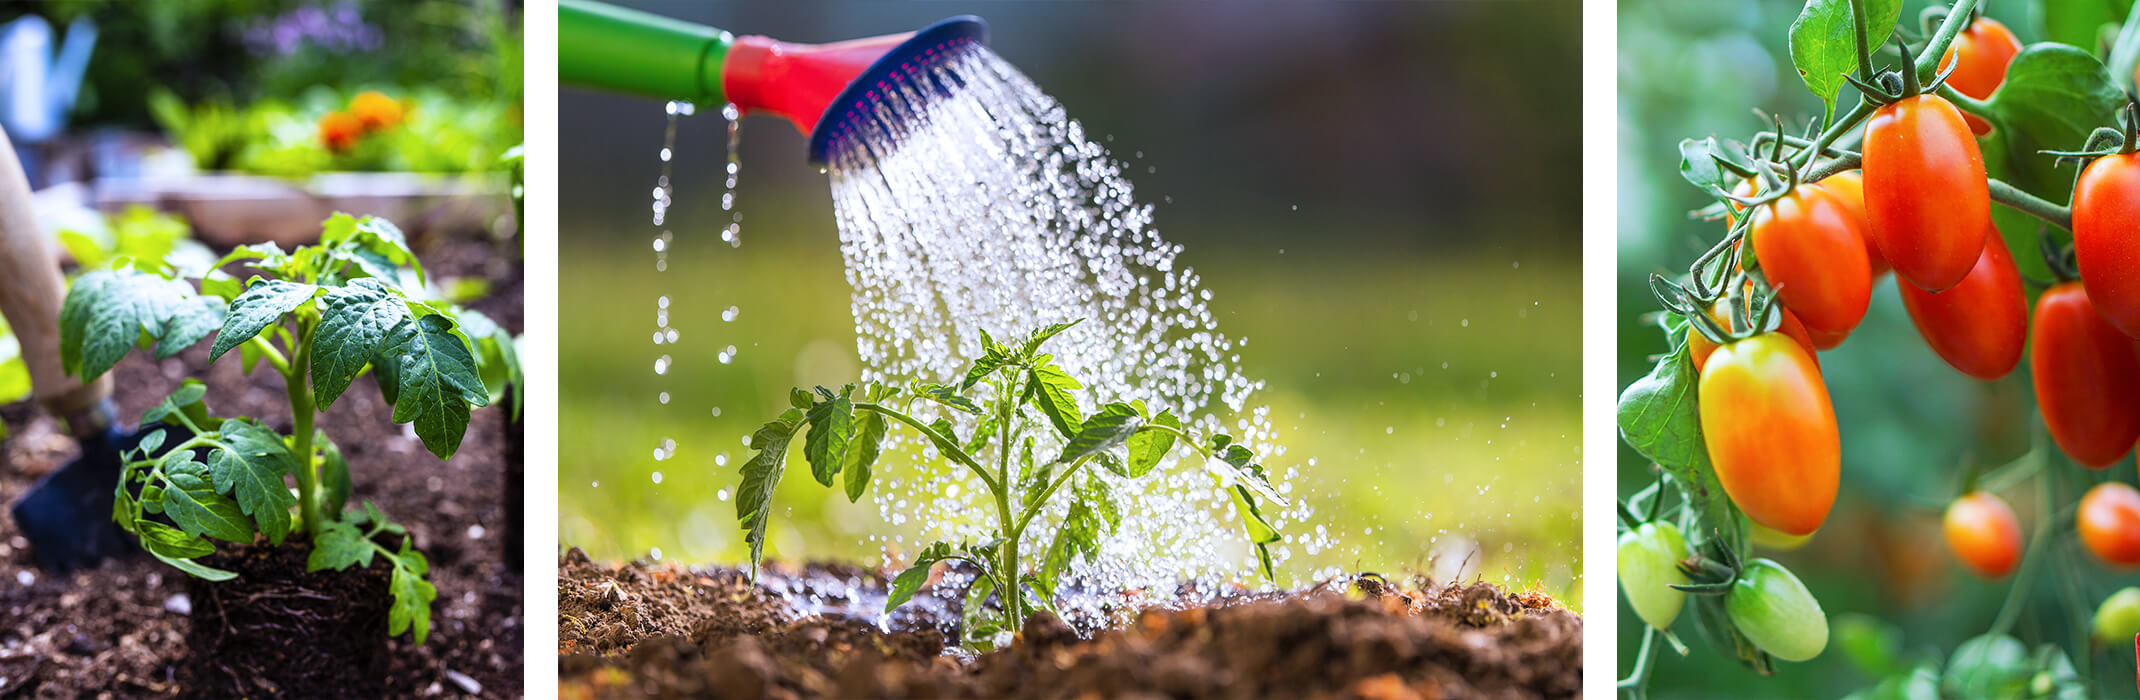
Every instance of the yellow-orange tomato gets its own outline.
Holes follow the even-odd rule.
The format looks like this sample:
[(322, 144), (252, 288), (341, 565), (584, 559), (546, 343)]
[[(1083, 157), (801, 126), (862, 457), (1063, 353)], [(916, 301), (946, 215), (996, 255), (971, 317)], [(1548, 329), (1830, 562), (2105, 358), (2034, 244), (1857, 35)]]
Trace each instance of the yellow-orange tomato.
[(366, 91), (353, 96), (347, 110), (360, 121), (366, 131), (376, 131), (391, 128), (401, 123), (405, 115), (405, 110), (401, 102), (376, 91)]
[(1810, 331), (1847, 334), (1861, 321), (1869, 305), (1872, 278), (1859, 221), (1848, 212), (1836, 196), (1817, 184), (1801, 184), (1780, 198), (1754, 208), (1747, 241), (1754, 249), (1756, 262), (1783, 302)]
[(1719, 347), (1710, 357), (1699, 379), (1699, 415), (1708, 453), (1723, 489), (1753, 522), (1789, 535), (1807, 535), (1819, 529), (1834, 503), (1839, 484), (1840, 444), (1832, 403), (1811, 353), (1780, 333), (1767, 333)]
[[(1966, 96), (1980, 100), (1989, 98), (2002, 85), (2010, 63), (2024, 47), (2017, 37), (2003, 24), (1988, 17), (1979, 17), (1958, 35), (1942, 59), (1940, 70), (1945, 71), (1951, 66), (1953, 70), (1946, 83)], [(1975, 134), (1981, 136), (1989, 133), (1990, 125), (1979, 117), (1964, 113), (1965, 120)], [(1956, 65), (1958, 55), (1960, 63)]]
[[(1777, 331), (1799, 342), (1811, 357), (1816, 351), (1814, 342), (1807, 329), (1790, 310), (1779, 306), (1781, 321)], [(1690, 357), (1698, 374), (1705, 366), (1707, 360), (1718, 346), (1699, 332), (1689, 329)], [(1736, 333), (1744, 330), (1737, 326), (1730, 308), (1733, 298), (1728, 297), (1717, 300), (1707, 315), (1719, 325)], [(1816, 367), (1819, 359), (1814, 356)]]
[(2140, 565), (2140, 490), (2121, 482), (2107, 482), (2090, 489), (2080, 501), (2077, 517), (2077, 529), (2081, 539), (2088, 549), (2105, 562), (2119, 566)]
[(1943, 528), (1949, 549), (1970, 569), (1985, 578), (2000, 579), (2011, 573), (2018, 564), (2021, 556), (2022, 539), (2018, 520), (2008, 504), (1989, 492), (1977, 491), (1962, 496), (1951, 503), (1944, 515)]
[(1817, 183), (1836, 196), (1848, 214), (1859, 223), (1860, 231), (1865, 247), (1869, 266), (1874, 280), (1890, 271), (1890, 266), (1880, 252), (1876, 243), (1871, 237), (1864, 201), (1862, 171), (1852, 170), (1822, 178)]
[(336, 111), (327, 114), (321, 118), (318, 124), (320, 141), (328, 150), (339, 153), (345, 152), (354, 147), (363, 132), (362, 123), (355, 117), (345, 112)]

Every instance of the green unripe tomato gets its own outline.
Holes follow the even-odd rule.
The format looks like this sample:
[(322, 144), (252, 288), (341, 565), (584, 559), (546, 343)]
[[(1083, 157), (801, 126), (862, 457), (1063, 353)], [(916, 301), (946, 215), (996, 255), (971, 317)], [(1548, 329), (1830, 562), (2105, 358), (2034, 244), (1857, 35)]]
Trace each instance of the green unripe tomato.
[(1818, 603), (1796, 576), (1775, 561), (1763, 558), (1752, 561), (1741, 573), (1726, 598), (1726, 610), (1733, 623), (1745, 637), (1764, 652), (1787, 661), (1804, 661), (1816, 657), (1824, 650), (1829, 634), (1828, 623)]
[(1683, 607), (1687, 593), (1668, 587), (1690, 583), (1687, 577), (1678, 567), (1678, 562), (1689, 556), (1689, 549), (1680, 530), (1669, 522), (1650, 522), (1622, 535), (1617, 548), (1617, 568), (1622, 591), (1637, 615), (1647, 624), (1660, 630), (1669, 628)]
[(2115, 645), (2133, 639), (2140, 631), (2140, 587), (2127, 587), (2112, 594), (2099, 607), (2094, 618), (2093, 625), (2096, 638), (2106, 644)]

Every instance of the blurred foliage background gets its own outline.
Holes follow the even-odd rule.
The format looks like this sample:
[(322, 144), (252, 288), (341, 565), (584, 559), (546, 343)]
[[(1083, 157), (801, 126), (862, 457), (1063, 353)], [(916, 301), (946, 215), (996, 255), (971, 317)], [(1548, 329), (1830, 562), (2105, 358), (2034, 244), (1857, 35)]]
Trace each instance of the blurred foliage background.
[[(796, 41), (826, 41), (908, 30), (967, 11), (989, 20), (992, 47), (1055, 96), (1123, 161), (1164, 236), (1187, 246), (1181, 260), (1203, 274), (1221, 330), (1249, 341), (1240, 354), (1245, 373), (1269, 382), (1262, 393), (1289, 453), (1272, 464), (1300, 464), (1319, 517), (1294, 531), (1327, 527), (1344, 545), (1312, 555), (1297, 551), (1280, 577), (1295, 586), (1314, 568), (1473, 575), (1580, 600), (1578, 104), (1568, 75), (1578, 62), (1578, 3), (1529, 0), (1491, 3), (1362, 2), (1329, 4), (1131, 3), (629, 3), (663, 15)], [(567, 89), (561, 95), (562, 346), (561, 541), (608, 560), (658, 555), (688, 562), (737, 562), (746, 554), (729, 500), (748, 452), (739, 439), (783, 407), (788, 386), (847, 381), (859, 372), (827, 181), (804, 160), (804, 139), (785, 122), (745, 120), (740, 129), (742, 247), (719, 243), (725, 126), (711, 105), (679, 126), (669, 271), (655, 273), (649, 206), (665, 122), (661, 103)], [(862, 541), (868, 532), (896, 533), (866, 501), (859, 507), (793, 473), (780, 490), (768, 557), (883, 559)], [(657, 295), (668, 295), (682, 347), (651, 345)], [(658, 463), (652, 453), (664, 437), (677, 438), (677, 457)], [(663, 350), (678, 358), (664, 379), (650, 369)], [(734, 364), (717, 363), (717, 351), (736, 346)]]
[[(1980, 383), (1952, 370), (1923, 343), (1902, 306), (1891, 274), (1875, 285), (1870, 313), (1846, 343), (1819, 358), (1841, 429), (1843, 448), (1842, 494), (1824, 529), (1800, 551), (1767, 553), (1801, 576), (1829, 615), (1834, 633), (1826, 654), (1804, 664), (1783, 663), (1776, 677), (1762, 679), (1706, 644), (1690, 621), (1674, 627), (1696, 650), (1688, 657), (1662, 652), (1650, 686), (1654, 697), (1712, 697), (1723, 687), (1735, 697), (1837, 697), (1877, 682), (1879, 663), (1854, 663), (1852, 659), (1945, 660), (1961, 641), (1988, 631), (2013, 581), (1980, 581), (1956, 564), (1945, 546), (1939, 520), (1972, 462), (1993, 468), (2021, 458), (2046, 442), (2035, 409), (2026, 363), (2000, 382)], [(1724, 233), (1724, 223), (1694, 220), (1687, 213), (1712, 202), (1678, 176), (1678, 141), (1713, 135), (1743, 141), (1768, 125), (1751, 110), (1774, 112), (1800, 127), (1822, 107), (1796, 76), (1787, 48), (1787, 30), (1803, 3), (1753, 0), (1624, 0), (1619, 14), (1617, 386), (1625, 387), (1645, 374), (1669, 345), (1653, 318), (1658, 306), (1646, 285), (1649, 274), (1683, 275), (1687, 265)], [(2069, 594), (2040, 578), (2013, 633), (2030, 646), (2055, 642), (2077, 656), (2089, 656), (2102, 693), (2121, 694), (2135, 673), (2129, 648), (2074, 647), (2075, 634), (2105, 595), (2140, 578), (2105, 568), (2068, 536), (2051, 540), (2053, 564), (2069, 563), (2081, 590)], [(2010, 27), (2025, 45), (2052, 39), (2096, 51), (2132, 6), (2130, 0), (2095, 2), (1993, 0), (1987, 13)], [(2046, 449), (2068, 495), (2102, 479), (2134, 480), (2131, 458), (2103, 473), (2090, 473)], [(1623, 499), (1655, 479), (1650, 465), (1623, 444), (1619, 447), (1618, 493)], [(1639, 650), (1641, 623), (1623, 603), (1619, 607), (1619, 673), (1625, 674)], [(2034, 481), (2001, 494), (2018, 511), (2026, 538), (2037, 530), (2039, 496)], [(1921, 42), (1917, 18), (1927, 2), (1905, 2), (1903, 24)], [(2031, 248), (2015, 251), (2016, 260), (2040, 259)], [(2087, 604), (2077, 615), (2070, 603), (2077, 596)], [(1844, 110), (1856, 97), (1845, 87)], [(2030, 284), (2031, 303), (2042, 285)]]

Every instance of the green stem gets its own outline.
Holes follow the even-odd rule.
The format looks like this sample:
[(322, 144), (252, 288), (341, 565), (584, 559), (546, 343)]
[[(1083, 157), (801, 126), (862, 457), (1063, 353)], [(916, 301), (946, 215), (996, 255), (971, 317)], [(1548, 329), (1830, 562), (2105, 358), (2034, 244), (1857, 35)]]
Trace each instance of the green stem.
[(952, 460), (973, 470), (992, 491), (1003, 492), (1004, 486), (993, 475), (951, 440), (914, 418), (897, 410), (872, 402), (856, 402), (854, 408), (870, 410), (899, 421), (920, 432), (927, 437)]
[(1002, 551), (1003, 560), (1002, 575), (998, 590), (1004, 593), (1006, 618), (1012, 623), (1009, 629), (1015, 633), (1022, 630), (1023, 623), (1020, 578), (1019, 536), (1012, 528), (1017, 519), (1011, 505), (1011, 490), (1008, 486), (1014, 483), (1010, 473), (1010, 456), (1012, 449), (1011, 429), (1017, 407), (1013, 403), (1016, 378), (999, 386), (998, 415), (999, 443), (999, 480), (1007, 487), (996, 490), (999, 521), (1006, 535)]
[[(1850, 111), (1832, 123), (1817, 136), (1812, 145), (1804, 150), (1793, 159), (1792, 163), (1795, 168), (1802, 169), (1811, 163), (1835, 141), (1877, 111), (1878, 106), (1862, 98)], [(1809, 177), (1801, 181), (1812, 181)]]
[(2047, 201), (1993, 177), (1988, 180), (1992, 200), (2035, 217), (2069, 232), (2073, 229), (2072, 213), (2070, 208)]
[(1631, 698), (1640, 698), (1645, 695), (1647, 682), (1655, 655), (1654, 643), (1659, 631), (1644, 624), (1645, 634), (1634, 667), (1627, 678), (1619, 680), (1617, 685), (1619, 689), (1628, 691)]
[(1989, 101), (1979, 100), (1968, 96), (1953, 88), (1951, 84), (1943, 83), (1938, 89), (1936, 94), (1954, 105), (1961, 111), (1976, 116), (1994, 124), (1995, 129), (2003, 126), (1999, 117), (1991, 107)]
[(319, 480), (314, 463), (313, 442), (316, 411), (308, 383), (308, 364), (310, 359), (305, 341), (310, 329), (301, 325), (301, 332), (293, 345), (290, 362), (281, 367), (293, 418), (293, 451), (298, 460), (297, 479), (298, 483), (300, 512), (308, 534), (317, 537), (323, 529), (323, 523), (319, 500)]
[(265, 334), (259, 334), (248, 340), (278, 372), (285, 375), (289, 374), (290, 363), (279, 350), (266, 340)]
[(1026, 511), (1017, 521), (1014, 527), (1009, 530), (1011, 539), (1017, 539), (1035, 516), (1041, 511), (1043, 504), (1086, 464), (1091, 461), (1090, 456), (1073, 462), (1063, 473), (1050, 482), (1032, 502), (1034, 506)]

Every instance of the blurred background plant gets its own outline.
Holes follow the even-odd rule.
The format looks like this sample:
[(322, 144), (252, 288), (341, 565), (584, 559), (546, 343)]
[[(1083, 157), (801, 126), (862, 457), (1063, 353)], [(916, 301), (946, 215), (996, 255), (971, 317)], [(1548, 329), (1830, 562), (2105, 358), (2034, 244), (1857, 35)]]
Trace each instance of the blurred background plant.
[[(1295, 493), (1316, 503), (1316, 517), (1295, 531), (1329, 532), (1337, 547), (1295, 550), (1278, 577), (1291, 586), (1326, 568), (1472, 577), (1579, 601), (1581, 561), (1578, 105), (1568, 75), (1577, 64), (1578, 2), (1527, 0), (1500, 3), (1158, 4), (744, 3), (624, 2), (681, 19), (796, 41), (823, 41), (909, 30), (963, 11), (988, 20), (993, 48), (1061, 102), (1120, 161), (1165, 237), (1186, 247), (1179, 259), (1202, 275), (1220, 330), (1248, 341), (1239, 354), (1245, 375), (1268, 382), (1251, 403), (1268, 403), (1286, 453), (1268, 464), (1302, 469)], [(805, 162), (804, 139), (784, 122), (744, 119), (736, 196), (742, 246), (722, 243), (726, 127), (712, 104), (678, 125), (668, 273), (655, 274), (648, 195), (662, 166), (663, 104), (569, 89), (561, 97), (561, 335), (560, 540), (599, 559), (660, 558), (696, 563), (740, 563), (746, 554), (731, 498), (747, 451), (739, 439), (785, 406), (788, 386), (850, 382), (860, 370), (827, 177)], [(886, 562), (872, 533), (913, 540), (914, 524), (793, 477), (781, 486), (767, 557)], [(666, 295), (680, 347), (653, 345), (656, 297)], [(878, 469), (898, 479), (908, 464), (890, 455)], [(663, 377), (649, 369), (664, 351), (677, 357)], [(673, 458), (653, 456), (673, 436)]]
[[(1981, 581), (1956, 563), (1941, 535), (1940, 516), (1972, 463), (1992, 468), (2024, 459), (2045, 459), (2047, 469), (2085, 472), (2044, 443), (2026, 370), (1986, 384), (1954, 371), (1925, 345), (1901, 304), (1892, 274), (1876, 282), (1868, 315), (1842, 346), (1819, 357), (1842, 431), (1842, 493), (1823, 530), (1795, 552), (1757, 546), (1801, 577), (1830, 617), (1835, 634), (1827, 652), (1809, 662), (1781, 664), (1776, 676), (1765, 679), (1706, 646), (1685, 622), (1678, 631), (1699, 648), (1687, 657), (1661, 652), (1649, 686), (1652, 697), (1713, 697), (1724, 687), (1735, 697), (1839, 697), (1933, 661), (1932, 688), (1962, 698), (1950, 659), (1962, 643), (1990, 629), (2015, 579)], [(1667, 345), (1655, 321), (1649, 274), (1675, 275), (1725, 233), (1723, 222), (1692, 219), (1687, 213), (1714, 202), (1678, 176), (1680, 139), (1714, 136), (1741, 140), (1769, 126), (1757, 109), (1800, 125), (1823, 108), (1794, 72), (1785, 35), (1803, 3), (1750, 0), (1625, 0), (1619, 9), (1617, 386), (1624, 388), (1648, 372)], [(2012, 633), (2026, 649), (1992, 643), (2004, 667), (1984, 673), (2023, 669), (2039, 644), (2052, 643), (2091, 656), (2072, 660), (2099, 680), (2098, 692), (2121, 693), (2135, 675), (2130, 644), (2105, 646), (2085, 639), (2093, 604), (2140, 577), (2102, 567), (2068, 536), (2050, 538), (2050, 565), (2084, 567), (2081, 592), (2046, 583), (2029, 590)], [(2024, 44), (2058, 40), (2104, 54), (2132, 1), (1998, 0), (1986, 4), (1988, 15), (2012, 28)], [(1649, 464), (1623, 443), (1618, 451), (1618, 495), (1624, 499), (1655, 481)], [(1624, 604), (1619, 606), (1621, 674), (1637, 654), (1643, 625)], [(2002, 494), (2033, 536), (2038, 500), (2035, 480)], [(1921, 43), (1916, 20), (1928, 2), (1911, 0), (1903, 4), (1903, 26)], [(2025, 274), (2044, 268), (2035, 250), (2014, 253)], [(2129, 458), (2106, 473), (2110, 479), (2131, 482), (2135, 463)], [(1877, 697), (1916, 697), (1900, 681)], [(2085, 599), (2088, 609), (2076, 613), (2072, 600)], [(2031, 303), (2042, 285), (2030, 284)], [(2130, 90), (2130, 75), (2116, 76)]]

